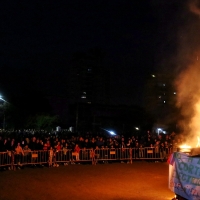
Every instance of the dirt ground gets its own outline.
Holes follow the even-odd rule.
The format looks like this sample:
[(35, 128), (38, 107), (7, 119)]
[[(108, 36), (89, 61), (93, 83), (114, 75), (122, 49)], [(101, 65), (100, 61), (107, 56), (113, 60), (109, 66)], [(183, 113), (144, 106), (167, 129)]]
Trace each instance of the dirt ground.
[(57, 168), (26, 168), (22, 170), (0, 172), (0, 200), (166, 200), (172, 199), (174, 195), (168, 188), (168, 163), (153, 163), (142, 161), (140, 162), (135, 162), (132, 164), (123, 164), (119, 163), (111, 164), (85, 165), (75, 165), (61, 166)]

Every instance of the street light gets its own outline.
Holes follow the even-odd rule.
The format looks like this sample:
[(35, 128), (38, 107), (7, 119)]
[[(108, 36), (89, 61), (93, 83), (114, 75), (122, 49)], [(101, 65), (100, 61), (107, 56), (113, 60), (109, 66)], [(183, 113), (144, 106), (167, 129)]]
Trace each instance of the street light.
[[(3, 110), (4, 112), (3, 125), (3, 130), (5, 130), (5, 107)], [(1, 95), (0, 96), (0, 100), (1, 100), (5, 103), (9, 103), (7, 101), (3, 99)], [(4, 105), (4, 104), (3, 103), (3, 105)]]
[(1, 95), (0, 96), (0, 100), (5, 101), (3, 102), (9, 103), (7, 101), (3, 99)]

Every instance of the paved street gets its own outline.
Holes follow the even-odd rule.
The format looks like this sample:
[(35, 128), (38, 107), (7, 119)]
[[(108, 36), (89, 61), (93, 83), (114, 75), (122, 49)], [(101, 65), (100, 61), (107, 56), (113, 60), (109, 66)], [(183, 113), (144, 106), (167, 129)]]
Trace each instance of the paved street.
[(171, 200), (174, 194), (168, 189), (168, 163), (155, 163), (140, 161), (142, 162), (135, 162), (132, 164), (122, 164), (118, 163), (114, 164), (100, 164), (95, 166), (89, 165), (77, 165), (61, 166), (57, 168), (26, 168), (22, 170), (0, 172), (0, 200), (68, 200), (97, 200), (101, 199), (106, 200), (136, 200), (134, 199), (143, 200)]

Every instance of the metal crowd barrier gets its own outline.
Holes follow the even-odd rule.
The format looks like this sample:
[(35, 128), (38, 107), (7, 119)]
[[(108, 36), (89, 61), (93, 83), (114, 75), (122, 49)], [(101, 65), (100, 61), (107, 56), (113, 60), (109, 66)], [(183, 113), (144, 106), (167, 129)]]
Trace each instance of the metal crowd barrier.
[(13, 159), (12, 152), (10, 151), (6, 152), (0, 152), (0, 167), (7, 167), (5, 166), (11, 167), (12, 163), (13, 163)]
[[(95, 164), (99, 162), (118, 161), (126, 161), (131, 163), (135, 160), (141, 159), (146, 160), (163, 160), (167, 159), (170, 153), (172, 153), (172, 149), (168, 148), (163, 150), (148, 147), (140, 148), (108, 148), (104, 147), (106, 148), (86, 149), (87, 148), (80, 149), (80, 152), (75, 152), (71, 149), (66, 149), (59, 151), (53, 151), (52, 160), (53, 164), (58, 163), (70, 163), (72, 164), (85, 162)], [(38, 165), (42, 165), (49, 164), (50, 160), (50, 151), (45, 151), (24, 151), (18, 154), (14, 151), (0, 152), (0, 167), (8, 167), (13, 169), (17, 166)]]
[(49, 152), (47, 151), (24, 151), (22, 155), (22, 153), (18, 154), (14, 153), (14, 162), (13, 164), (14, 166), (19, 165), (26, 165), (41, 164), (41, 165), (44, 164), (48, 163)]
[(130, 155), (131, 157), (131, 149), (127, 148), (98, 148), (100, 149), (96, 149), (94, 150), (95, 160), (96, 162), (100, 161), (104, 161), (105, 163), (105, 161), (114, 160), (129, 160), (131, 159)]

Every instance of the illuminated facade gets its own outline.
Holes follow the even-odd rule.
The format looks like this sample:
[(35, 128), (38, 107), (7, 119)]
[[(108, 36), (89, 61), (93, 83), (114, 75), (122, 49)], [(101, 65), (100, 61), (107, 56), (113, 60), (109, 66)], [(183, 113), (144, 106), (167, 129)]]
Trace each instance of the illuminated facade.
[(170, 124), (174, 124), (176, 120), (177, 115), (176, 111), (176, 95), (177, 93), (174, 86), (173, 87), (174, 79), (170, 74), (151, 74), (148, 81), (146, 86), (145, 101), (145, 107), (148, 112), (155, 118), (156, 123), (165, 125)]

